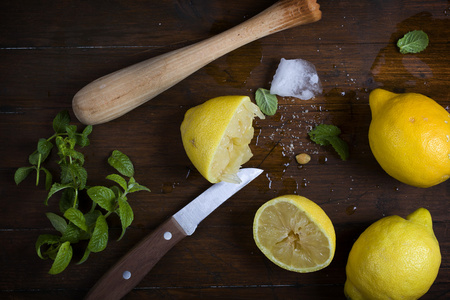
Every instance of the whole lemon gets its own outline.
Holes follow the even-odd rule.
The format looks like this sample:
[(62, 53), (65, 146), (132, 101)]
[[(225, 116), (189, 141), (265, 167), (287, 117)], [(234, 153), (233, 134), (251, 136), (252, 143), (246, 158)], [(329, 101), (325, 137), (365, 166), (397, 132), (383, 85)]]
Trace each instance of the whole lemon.
[(190, 108), (186, 113), (180, 128), (183, 145), (187, 155), (195, 167), (206, 179), (212, 183), (216, 183), (220, 181), (237, 182), (241, 181), (236, 174), (243, 163), (245, 163), (253, 156), (249, 144), (253, 138), (254, 132), (252, 124), (254, 117), (257, 116), (263, 120), (264, 116), (257, 105), (251, 102), (249, 96), (223, 96), (211, 99), (197, 106)]
[(450, 114), (441, 106), (432, 99), (418, 93), (409, 93), (397, 94), (381, 89), (375, 89), (370, 93), (369, 102), (372, 114), (372, 119), (368, 133), (370, 147), (374, 156), (380, 165), (389, 175), (402, 182), (413, 186), (426, 188), (440, 183), (448, 179), (450, 174)]
[(419, 208), (405, 219), (398, 216), (390, 216), (382, 218), (367, 228), (356, 241), (350, 251), (346, 268), (347, 279), (345, 283), (344, 292), (347, 298), (352, 300), (363, 299), (417, 299), (426, 293), (433, 283), (437, 276), (441, 261), (441, 255), (439, 245), (432, 228), (432, 220), (429, 211), (423, 208)]

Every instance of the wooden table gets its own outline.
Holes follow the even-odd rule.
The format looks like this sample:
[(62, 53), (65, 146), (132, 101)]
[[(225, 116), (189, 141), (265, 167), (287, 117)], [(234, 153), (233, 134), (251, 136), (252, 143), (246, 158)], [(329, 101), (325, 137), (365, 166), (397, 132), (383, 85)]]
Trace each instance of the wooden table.
[[(259, 87), (269, 88), (272, 77), (281, 58), (301, 58), (312, 62), (317, 68), (323, 87), (323, 94), (309, 101), (279, 97), (279, 107), (276, 115), (255, 121), (255, 136), (250, 145), (254, 155), (246, 166), (264, 168), (264, 173), (219, 208), (200, 225), (195, 234), (174, 247), (125, 299), (187, 298), (204, 299), (342, 299), (347, 257), (353, 243), (369, 224), (385, 216), (396, 214), (404, 217), (419, 207), (425, 207), (432, 213), (434, 230), (441, 247), (442, 262), (438, 277), (424, 299), (450, 299), (449, 182), (426, 189), (412, 187), (396, 181), (384, 172), (374, 158), (369, 147), (367, 135), (371, 118), (368, 100), (370, 91), (378, 87), (398, 92), (416, 92), (426, 94), (449, 110), (450, 58), (449, 54), (450, 8), (448, 1), (437, 0), (319, 1), (324, 16), (319, 22), (294, 28), (257, 40), (218, 59), (142, 106), (111, 122), (94, 126), (90, 146), (79, 150), (85, 154), (89, 185), (109, 185), (105, 177), (113, 171), (105, 160), (115, 148), (128, 155), (135, 164), (137, 181), (151, 188), (151, 193), (136, 193), (128, 197), (136, 217), (121, 242), (116, 240), (120, 234), (120, 224), (117, 218), (110, 217), (110, 239), (106, 250), (92, 255), (81, 266), (73, 263), (60, 275), (48, 275), (52, 261), (39, 259), (35, 250), (36, 239), (41, 234), (55, 232), (45, 214), (58, 211), (58, 198), (51, 198), (48, 206), (43, 205), (47, 194), (42, 183), (37, 188), (32, 177), (16, 186), (13, 180), (15, 169), (27, 165), (28, 155), (34, 151), (38, 139), (52, 135), (51, 121), (60, 110), (69, 110), (73, 124), (83, 128), (71, 111), (71, 101), (77, 91), (95, 79), (126, 66), (203, 40), (243, 22), (271, 5), (275, 1), (209, 0), (187, 1), (33, 1), (3, 1), (0, 5), (0, 120), (1, 194), (0, 225), (1, 262), (0, 299), (81, 299), (108, 268), (150, 231), (211, 185), (192, 166), (183, 149), (179, 128), (187, 109), (216, 96), (237, 94), (250, 96), (254, 101), (254, 93)], [(334, 222), (337, 238), (336, 256), (330, 266), (318, 272), (302, 274), (286, 271), (269, 262), (257, 248), (252, 237), (252, 224), (255, 211), (266, 201), (280, 195), (293, 193), (305, 196), (319, 204)], [(319, 146), (310, 141), (307, 134), (312, 127), (322, 123), (338, 125), (350, 147), (349, 161), (342, 161), (331, 148)], [(413, 55), (401, 55), (394, 43), (406, 33), (417, 28), (429, 34), (430, 44), (424, 52)], [(302, 152), (310, 153), (312, 161), (301, 168), (295, 161), (295, 155)], [(75, 246), (74, 262), (80, 259), (85, 245)], [(49, 167), (57, 177), (58, 168), (50, 163)], [(57, 159), (54, 151), (50, 158)]]

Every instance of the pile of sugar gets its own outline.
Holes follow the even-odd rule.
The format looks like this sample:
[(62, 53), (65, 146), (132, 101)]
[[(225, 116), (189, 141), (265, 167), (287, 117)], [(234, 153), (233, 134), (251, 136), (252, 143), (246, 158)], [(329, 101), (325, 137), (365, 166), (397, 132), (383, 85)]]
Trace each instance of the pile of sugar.
[(275, 73), (271, 86), (270, 93), (284, 97), (295, 97), (304, 100), (308, 100), (314, 97), (314, 96), (322, 93), (322, 86), (317, 73), (315, 66), (311, 63), (305, 60), (301, 59), (285, 60), (287, 59), (282, 58)]

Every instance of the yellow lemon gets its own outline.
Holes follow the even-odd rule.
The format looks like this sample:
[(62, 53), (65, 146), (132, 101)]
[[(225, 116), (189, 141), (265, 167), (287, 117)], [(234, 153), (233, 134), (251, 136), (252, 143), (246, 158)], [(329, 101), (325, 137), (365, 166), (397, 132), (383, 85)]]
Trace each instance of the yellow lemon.
[(372, 119), (369, 130), (369, 143), (374, 156), (382, 168), (391, 176), (402, 182), (413, 186), (426, 188), (440, 183), (448, 179), (450, 174), (450, 114), (441, 106), (433, 100), (421, 94), (413, 93), (396, 94), (382, 89), (376, 89), (371, 92), (369, 101), (372, 114)]
[(349, 254), (346, 270), (347, 278), (344, 289), (345, 294), (350, 300), (367, 299), (405, 299), (417, 299), (426, 293), (433, 283), (437, 276), (441, 261), (441, 257), (439, 245), (432, 228), (432, 219), (428, 210), (420, 208), (404, 219), (398, 216), (390, 216), (382, 218), (367, 228), (355, 242)]
[(253, 234), (255, 242), (258, 247), (268, 259), (282, 268), (292, 271), (303, 273), (316, 271), (324, 268), (330, 264), (334, 256), (336, 241), (335, 231), (331, 221), (322, 208), (312, 201), (304, 197), (296, 195), (284, 195), (273, 199), (267, 202), (259, 208), (255, 215), (253, 227)]
[(181, 125), (181, 133), (183, 145), (187, 155), (195, 167), (206, 179), (212, 183), (216, 183), (220, 181), (237, 182), (241, 182), (236, 174), (243, 163), (245, 163), (253, 156), (249, 146), (254, 134), (252, 123), (255, 115), (264, 120), (264, 116), (256, 104), (252, 103), (249, 97), (245, 96), (223, 96), (211, 99), (200, 105), (194, 107), (188, 110)]

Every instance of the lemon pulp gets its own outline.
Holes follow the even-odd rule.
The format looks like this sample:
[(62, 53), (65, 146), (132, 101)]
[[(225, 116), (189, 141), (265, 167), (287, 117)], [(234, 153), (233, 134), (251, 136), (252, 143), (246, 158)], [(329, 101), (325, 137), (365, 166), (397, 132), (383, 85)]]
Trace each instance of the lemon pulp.
[(245, 163), (253, 156), (249, 146), (254, 134), (252, 123), (255, 116), (263, 119), (264, 117), (257, 105), (251, 102), (249, 97), (245, 96), (224, 96), (211, 99), (202, 104), (189, 109), (186, 113), (180, 129), (184, 148), (189, 158), (198, 171), (209, 181), (213, 183), (221, 181), (225, 181), (237, 183), (241, 181), (236, 174), (241, 166)]
[(257, 245), (260, 249), (272, 262), (285, 269), (297, 272), (310, 272), (319, 270), (329, 265), (334, 255), (335, 245), (335, 234), (333, 226), (331, 222), (325, 213), (318, 205), (306, 198), (295, 195), (286, 195), (275, 198), (269, 201), (261, 207), (255, 215), (254, 226), (254, 238)]

